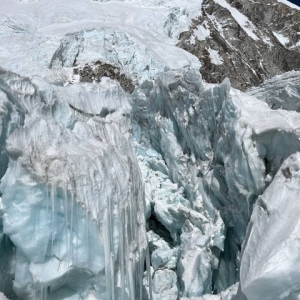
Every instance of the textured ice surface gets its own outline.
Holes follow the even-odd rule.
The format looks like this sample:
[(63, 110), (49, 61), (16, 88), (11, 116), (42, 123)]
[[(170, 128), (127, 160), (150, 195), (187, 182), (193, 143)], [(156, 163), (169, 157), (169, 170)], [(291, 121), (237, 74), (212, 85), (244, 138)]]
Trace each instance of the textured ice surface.
[[(246, 229), (252, 210), (252, 205), (270, 182), (286, 158), (300, 148), (298, 137), (300, 122), (299, 113), (281, 110), (273, 111), (267, 104), (237, 90), (231, 89), (228, 80), (219, 85), (205, 90), (198, 73), (191, 70), (163, 72), (154, 83), (146, 81), (133, 95), (134, 134), (139, 161), (146, 186), (147, 198), (154, 215), (170, 233), (174, 242), (180, 243), (177, 270), (180, 296), (194, 297), (209, 293), (214, 289), (219, 292), (238, 281), (238, 270), (240, 262), (240, 248), (245, 238)], [(262, 121), (268, 115), (268, 122)]]
[[(118, 298), (125, 299), (141, 298), (143, 265), (146, 253), (146, 242), (144, 218), (143, 187), (131, 139), (131, 128), (128, 116), (130, 106), (126, 97), (119, 85), (108, 80), (96, 87), (87, 84), (76, 87), (65, 88), (62, 94), (61, 88), (48, 85), (40, 78), (34, 78), (31, 85), (25, 81), (31, 88), (26, 106), (29, 112), (26, 116), (24, 126), (16, 129), (5, 142), (9, 158), (8, 168), (1, 182), (2, 200), (5, 210), (3, 221), (3, 232), (12, 241), (16, 248), (16, 257), (13, 290), (21, 299), (74, 299), (85, 299), (92, 290), (97, 298), (114, 299)], [(20, 92), (24, 80), (8, 72), (5, 76), (14, 76), (14, 88)], [(102, 115), (104, 108), (106, 113)]]
[[(235, 284), (219, 294), (215, 295), (207, 294), (201, 297), (182, 298), (180, 299), (183, 300), (189, 300), (187, 299), (194, 300), (232, 300), (237, 299), (236, 297), (238, 290), (238, 284)], [(240, 300), (242, 300), (243, 299), (238, 299)]]
[[(5, 131), (6, 148), (9, 159), (8, 167), (1, 183), (3, 210), (3, 237), (10, 237), (6, 245), (11, 258), (3, 268), (15, 279), (6, 283), (22, 299), (129, 299), (147, 297), (152, 293), (154, 299), (191, 298), (222, 291), (239, 280), (240, 248), (246, 237), (247, 244), (242, 259), (242, 291), (254, 295), (251, 289), (253, 282), (261, 282), (262, 263), (253, 272), (243, 271), (247, 248), (251, 241), (246, 229), (256, 199), (270, 183), (286, 158), (300, 149), (299, 134), (300, 118), (298, 113), (281, 110), (273, 110), (265, 103), (237, 90), (232, 89), (228, 80), (217, 86), (203, 85), (199, 71), (186, 68), (161, 72), (155, 80), (144, 81), (131, 96), (126, 94), (116, 82), (104, 77), (100, 84), (76, 84), (63, 87), (50, 84), (40, 77), (35, 76), (30, 80), (5, 71), (1, 73), (3, 100), (4, 105), (16, 104), (10, 112), (15, 118), (4, 119), (8, 112), (3, 108), (2, 122), (13, 126), (11, 131)], [(202, 298), (231, 299), (235, 292), (229, 289), (222, 294)], [(145, 229), (145, 215), (150, 229), (148, 234), (150, 257), (148, 256)], [(152, 287), (148, 280), (149, 273), (143, 271), (145, 259), (152, 278)], [(268, 115), (268, 122), (261, 121)], [(15, 257), (11, 242), (16, 249)], [(144, 190), (146, 206), (144, 210)], [(259, 294), (267, 293), (267, 288)]]
[(188, 28), (191, 19), (200, 13), (201, 1), (155, 1), (151, 4), (147, 1), (132, 2), (100, 1), (88, 1), (74, 0), (71, 4), (67, 1), (56, 0), (50, 3), (46, 1), (36, 1), (25, 3), (8, 0), (2, 0), (1, 7), (0, 26), (1, 30), (0, 39), (0, 56), (1, 66), (25, 76), (38, 74), (54, 82), (67, 82), (71, 77), (73, 64), (77, 64), (100, 60), (117, 66), (138, 80), (151, 77), (164, 70), (164, 67), (178, 68), (188, 65), (198, 68), (200, 64), (196, 57), (174, 46), (180, 33)]
[(297, 152), (284, 161), (273, 181), (263, 194), (257, 200), (247, 231), (247, 237), (244, 248), (241, 265), (241, 287), (248, 300), (265, 299), (270, 299), (274, 300), (281, 299), (298, 299), (300, 294), (299, 279), (299, 207), (300, 153)]
[[(299, 89), (298, 72), (293, 72), (273, 79), (246, 94), (231, 88), (229, 80), (225, 80), (219, 85), (204, 84), (198, 71), (200, 64), (195, 57), (174, 46), (180, 33), (188, 28), (190, 20), (201, 13), (201, 1), (78, 1), (18, 1), (2, 0), (0, 21), (0, 65), (29, 78), (0, 69), (0, 165), (1, 185), (0, 218), (0, 256), (7, 258), (0, 262), (0, 289), (9, 298), (29, 300), (55, 300), (170, 299), (237, 300), (239, 268), (242, 263), (241, 288), (249, 300), (298, 298), (297, 232), (293, 227), (297, 221), (297, 177), (299, 142), (300, 115), (292, 110), (298, 110)], [(137, 86), (132, 95), (126, 94), (116, 81), (104, 77), (99, 84), (79, 83), (72, 67), (93, 63), (98, 60), (120, 68)], [(230, 7), (231, 14), (253, 39), (257, 39), (256, 29), (249, 20)], [(199, 26), (194, 38), (205, 39), (210, 32)], [(216, 52), (210, 52), (215, 64), (222, 63)], [(220, 5), (228, 7), (227, 1), (217, 0)], [(296, 202), (290, 206), (284, 205), (288, 201)]]
[(256, 97), (261, 100), (267, 102), (272, 109), (280, 109), (300, 111), (300, 71), (293, 71), (280, 75), (276, 76), (271, 79), (266, 81), (258, 87), (255, 87), (248, 90), (247, 93)]

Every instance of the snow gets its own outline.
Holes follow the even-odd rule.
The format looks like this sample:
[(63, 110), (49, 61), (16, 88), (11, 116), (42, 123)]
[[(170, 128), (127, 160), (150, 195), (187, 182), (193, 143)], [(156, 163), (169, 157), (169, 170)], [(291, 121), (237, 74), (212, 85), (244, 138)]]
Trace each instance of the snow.
[[(3, 67), (23, 75), (33, 75), (38, 74), (46, 78), (50, 81), (67, 81), (69, 72), (58, 64), (55, 73), (48, 69), (53, 57), (60, 47), (64, 46), (64, 40), (72, 53), (65, 53), (68, 57), (69, 62), (66, 66), (71, 67), (75, 57), (79, 53), (78, 63), (86, 63), (96, 59), (115, 64), (121, 67), (125, 67), (125, 71), (136, 74), (145, 80), (142, 70), (151, 65), (150, 76), (154, 76), (158, 72), (163, 71), (166, 65), (171, 68), (183, 67), (188, 64), (194, 67), (200, 67), (199, 61), (193, 56), (174, 46), (180, 33), (188, 29), (191, 18), (201, 14), (201, 1), (165, 1), (113, 2), (109, 1), (105, 2), (73, 0), (71, 5), (68, 1), (63, 2), (59, 0), (50, 3), (44, 0), (25, 3), (17, 1), (3, 0), (1, 4), (2, 25), (0, 37), (0, 60)], [(80, 40), (72, 40), (72, 37), (80, 36)], [(96, 35), (98, 39), (97, 44), (93, 45)], [(117, 42), (116, 46), (109, 43), (113, 40)], [(123, 57), (114, 56), (123, 52)], [(175, 57), (181, 57), (181, 61), (176, 61)], [(99, 48), (104, 50), (97, 54)]]
[(299, 271), (299, 203), (298, 199), (300, 178), (299, 174), (300, 162), (300, 153), (298, 152), (286, 159), (278, 171), (273, 181), (264, 193), (257, 201), (250, 221), (241, 264), (241, 284), (242, 290), (249, 300), (261, 298), (268, 300), (279, 299), (285, 299), (290, 296), (288, 299), (297, 299), (300, 293), (298, 285), (300, 276)]
[[(208, 15), (208, 18), (211, 20), (215, 27), (223, 38), (225, 37), (224, 34), (222, 24), (219, 23), (217, 19), (214, 15)], [(228, 41), (227, 42), (228, 44)]]
[(0, 292), (0, 300), (8, 300), (2, 292)]
[(284, 46), (289, 43), (289, 39), (282, 34), (281, 33), (273, 32), (273, 33), (279, 42)]
[(203, 25), (199, 25), (194, 31), (195, 36), (196, 36), (199, 41), (203, 41), (208, 37), (210, 36), (210, 32), (209, 29), (205, 28)]
[(219, 55), (218, 51), (210, 48), (208, 48), (208, 50), (210, 57), (212, 63), (216, 65), (219, 65), (223, 64), (223, 60), (221, 56)]
[(257, 30), (255, 26), (246, 16), (241, 13), (235, 8), (233, 7), (224, 0), (213, 0), (217, 3), (228, 10), (236, 21), (250, 37), (254, 40), (259, 40), (259, 38), (255, 33)]
[(269, 45), (270, 47), (270, 48), (274, 46), (269, 37), (265, 36), (263, 38), (263, 42)]

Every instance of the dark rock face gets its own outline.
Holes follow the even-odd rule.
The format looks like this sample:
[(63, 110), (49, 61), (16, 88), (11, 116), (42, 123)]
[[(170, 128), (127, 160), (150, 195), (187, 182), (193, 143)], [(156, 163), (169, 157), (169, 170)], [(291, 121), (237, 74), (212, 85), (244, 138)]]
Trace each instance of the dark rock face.
[(115, 66), (98, 61), (93, 64), (87, 64), (83, 67), (75, 66), (73, 70), (73, 73), (80, 76), (80, 82), (100, 82), (102, 77), (108, 77), (117, 80), (125, 92), (131, 93), (135, 90), (135, 86), (130, 78), (126, 77), (125, 74), (122, 74), (120, 68)]
[[(181, 33), (178, 46), (197, 56), (203, 65), (200, 70), (204, 79), (211, 83), (220, 83), (225, 77), (229, 77), (233, 87), (243, 90), (253, 86), (257, 86), (265, 80), (288, 71), (300, 69), (300, 36), (298, 33), (300, 30), (300, 11), (292, 8), (282, 3), (271, 0), (256, 1), (242, 0), (226, 0), (231, 8), (224, 7), (212, 0), (203, 0), (202, 13), (197, 19), (194, 19), (188, 31)], [(233, 16), (235, 9), (246, 17), (253, 24), (252, 29), (257, 38), (251, 37)], [(201, 25), (211, 33), (203, 40), (199, 41), (193, 32)], [(209, 52), (211, 49), (217, 51), (223, 62), (222, 64), (214, 64), (211, 59)]]

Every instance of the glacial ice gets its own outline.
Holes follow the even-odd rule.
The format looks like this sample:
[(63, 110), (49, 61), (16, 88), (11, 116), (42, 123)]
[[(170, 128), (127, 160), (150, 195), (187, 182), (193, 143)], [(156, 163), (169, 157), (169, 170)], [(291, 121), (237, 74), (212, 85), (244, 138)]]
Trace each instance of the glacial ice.
[[(92, 1), (73, 0), (71, 5), (61, 1), (15, 1), (3, 0), (0, 41), (0, 63), (8, 70), (0, 69), (0, 247), (0, 256), (7, 259), (0, 261), (0, 290), (10, 299), (39, 300), (65, 300), (160, 299), (243, 300), (245, 294), (248, 300), (275, 299), (298, 299), (297, 231), (297, 187), (300, 143), (299, 138), (300, 119), (299, 112), (299, 72), (291, 72), (275, 78), (245, 93), (232, 89), (227, 78), (219, 85), (210, 85), (202, 81), (199, 71), (200, 64), (194, 56), (175, 46), (179, 33), (187, 29), (191, 19), (200, 14), (201, 1)], [(124, 92), (118, 82), (105, 77), (98, 83), (79, 83), (72, 70), (75, 65), (92, 64), (99, 60), (117, 67), (137, 84), (131, 95)]]
[(299, 86), (300, 78), (300, 71), (292, 71), (286, 73), (282, 75), (278, 75), (268, 80), (267, 80), (258, 87), (254, 87), (248, 90), (247, 93), (254, 96), (263, 101), (267, 102), (272, 109), (281, 109), (300, 112), (300, 84)]
[[(130, 137), (131, 128), (128, 117), (129, 104), (119, 85), (106, 79), (96, 90), (88, 84), (82, 85), (79, 92), (71, 86), (62, 93), (59, 87), (51, 87), (43, 93), (46, 83), (39, 89), (32, 89), (32, 101), (27, 103), (30, 114), (26, 115), (24, 126), (17, 128), (6, 141), (6, 147), (9, 158), (8, 168), (1, 182), (2, 200), (5, 210), (3, 218), (3, 233), (10, 238), (16, 248), (16, 256), (13, 289), (17, 296), (26, 299), (59, 299), (64, 294), (80, 299), (87, 297), (92, 290), (97, 298), (114, 299), (119, 296), (123, 299), (142, 298), (142, 281), (143, 265), (147, 252), (144, 218), (143, 191), (141, 178)], [(104, 117), (100, 117), (103, 106), (112, 111)], [(111, 103), (103, 102), (101, 108), (95, 101), (103, 97)], [(15, 78), (15, 89), (22, 83), (22, 78)], [(36, 78), (32, 81), (36, 84), (43, 80)], [(74, 100), (76, 94), (81, 100)]]
[(299, 279), (299, 189), (300, 152), (296, 152), (287, 158), (278, 171), (272, 182), (263, 194), (257, 199), (247, 231), (247, 239), (246, 239), (241, 262), (241, 288), (248, 300), (265, 299), (270, 299), (274, 300), (281, 299), (298, 299), (300, 294)]
[[(126, 94), (116, 82), (104, 77), (99, 85), (81, 83), (64, 87), (52, 85), (36, 76), (29, 80), (8, 72), (1, 72), (3, 103), (10, 106), (12, 101), (20, 105), (15, 107), (14, 118), (4, 119), (7, 112), (3, 109), (2, 122), (10, 122), (15, 130), (5, 137), (9, 164), (1, 183), (3, 210), (3, 232), (17, 249), (15, 259), (11, 255), (10, 270), (14, 276), (13, 289), (17, 296), (27, 299), (93, 299), (126, 299), (142, 293), (146, 297), (152, 293), (154, 299), (170, 299), (199, 297), (214, 290), (220, 292), (236, 282), (240, 275), (235, 271), (241, 263), (241, 288), (249, 299), (253, 280), (260, 280), (258, 269), (252, 274), (245, 270), (246, 251), (252, 252), (250, 234), (246, 235), (246, 228), (256, 199), (269, 185), (286, 158), (300, 148), (298, 137), (300, 122), (299, 113), (270, 109), (267, 104), (237, 90), (231, 89), (228, 79), (220, 85), (206, 88), (199, 73), (192, 69), (162, 71), (155, 81), (146, 81), (131, 95)], [(148, 236), (150, 254), (148, 258), (144, 219), (155, 218), (162, 235), (149, 231)], [(217, 299), (235, 294), (229, 290), (213, 297)], [(241, 257), (240, 248), (246, 238), (246, 247)], [(285, 138), (290, 147), (280, 147)], [(143, 276), (145, 259), (149, 270)], [(260, 121), (268, 114), (268, 123)], [(152, 288), (147, 278), (152, 274)], [(145, 184), (145, 211), (143, 200)]]
[[(237, 90), (231, 89), (229, 80), (212, 87), (202, 84), (200, 73), (192, 69), (162, 71), (155, 81), (146, 81), (131, 95), (126, 94), (116, 82), (104, 77), (99, 85), (83, 83), (63, 87), (52, 85), (36, 76), (29, 80), (8, 72), (2, 71), (2, 80), (11, 85), (9, 90), (2, 87), (3, 103), (20, 100), (18, 96), (22, 94), (24, 105), (14, 112), (17, 117), (10, 119), (15, 129), (5, 140), (9, 163), (1, 184), (3, 211), (3, 232), (16, 248), (15, 260), (10, 263), (13, 276), (13, 291), (20, 297), (27, 299), (49, 298), (54, 300), (71, 298), (78, 299), (125, 299), (141, 293), (149, 298), (152, 290), (153, 299), (190, 298), (221, 291), (236, 283), (240, 276), (235, 270), (244, 262), (245, 252), (239, 253), (244, 238), (251, 245), (246, 229), (256, 199), (270, 183), (286, 158), (300, 148), (297, 129), (300, 125), (299, 113), (270, 109), (267, 104)], [(155, 218), (158, 227), (148, 233), (149, 251), (146, 243), (145, 218)], [(246, 271), (241, 280), (242, 292), (246, 282), (252, 280)], [(218, 295), (205, 297), (225, 297), (235, 294), (229, 290)], [(285, 138), (289, 148), (279, 146)], [(144, 274), (144, 260), (148, 266), (148, 272)], [(268, 123), (260, 121), (268, 114)], [(143, 201), (145, 185), (145, 211)], [(152, 287), (148, 280), (151, 273)], [(253, 278), (260, 272), (254, 271)]]
[[(179, 294), (183, 297), (195, 297), (215, 290), (220, 292), (236, 282), (239, 277), (238, 270), (241, 256), (240, 248), (246, 237), (246, 228), (252, 212), (252, 207), (258, 197), (270, 183), (285, 159), (299, 149), (298, 129), (300, 124), (299, 113), (281, 110), (273, 111), (267, 104), (237, 90), (231, 89), (228, 80), (206, 91), (197, 72), (189, 71), (170, 71), (162, 73), (155, 83), (145, 83), (133, 95), (134, 135), (136, 140), (140, 165), (145, 182), (151, 183), (146, 190), (155, 216), (169, 231), (174, 241), (178, 241), (177, 230), (181, 226), (179, 256), (177, 271), (179, 279)], [(175, 188), (171, 196), (165, 195), (169, 185), (163, 185), (163, 179), (176, 183), (184, 188), (183, 199), (179, 202), (172, 199), (178, 193)], [(267, 115), (269, 122), (262, 122)], [(167, 167), (162, 161), (161, 154)], [(225, 234), (227, 239), (224, 245)]]

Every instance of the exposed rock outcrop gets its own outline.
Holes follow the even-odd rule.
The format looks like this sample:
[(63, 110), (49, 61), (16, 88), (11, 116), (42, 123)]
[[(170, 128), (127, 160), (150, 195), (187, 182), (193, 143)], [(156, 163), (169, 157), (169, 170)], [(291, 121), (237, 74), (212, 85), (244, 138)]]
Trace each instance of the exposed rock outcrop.
[[(252, 86), (257, 86), (265, 80), (288, 71), (300, 69), (300, 28), (300, 11), (280, 2), (268, 0), (264, 1), (230, 0), (204, 0), (202, 6), (202, 12), (200, 16), (193, 20), (189, 30), (180, 34), (179, 46), (197, 56), (202, 63), (201, 73), (206, 81), (213, 83), (220, 83), (225, 77), (229, 77), (233, 87), (244, 90)], [(218, 56), (217, 62), (214, 56)]]

